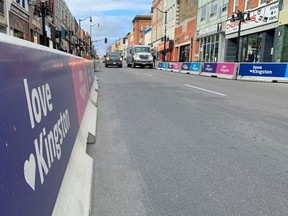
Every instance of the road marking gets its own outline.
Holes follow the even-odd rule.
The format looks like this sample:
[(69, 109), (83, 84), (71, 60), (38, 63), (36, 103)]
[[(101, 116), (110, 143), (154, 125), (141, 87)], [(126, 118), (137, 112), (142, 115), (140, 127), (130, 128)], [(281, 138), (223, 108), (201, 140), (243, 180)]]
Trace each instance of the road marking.
[(186, 84), (183, 85), (185, 86), (196, 89), (200, 90), (214, 94), (222, 96), (226, 96), (227, 95), (218, 92), (212, 91), (205, 89), (190, 85)]
[(152, 76), (151, 74), (150, 74), (144, 73), (144, 75), (149, 76), (153, 77)]

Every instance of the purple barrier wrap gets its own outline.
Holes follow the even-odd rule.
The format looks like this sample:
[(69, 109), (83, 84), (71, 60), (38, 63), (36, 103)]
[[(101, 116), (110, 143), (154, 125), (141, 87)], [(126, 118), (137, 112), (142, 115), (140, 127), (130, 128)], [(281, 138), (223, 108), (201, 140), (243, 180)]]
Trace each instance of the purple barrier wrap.
[(224, 78), (235, 79), (237, 70), (236, 63), (229, 63), (223, 62), (219, 62), (217, 63), (204, 63), (203, 68), (202, 75), (211, 76), (215, 76), (220, 78)]
[(283, 78), (287, 78), (288, 76), (288, 70), (287, 63), (241, 63), (240, 65), (239, 72), (239, 76), (242, 77), (246, 77), (244, 76), (251, 77), (268, 77)]
[(212, 73), (216, 74), (217, 63), (204, 63), (203, 67), (202, 72), (208, 73)]
[[(73, 58), (60, 52), (48, 52), (46, 48), (42, 50), (34, 49), (0, 42), (0, 50), (5, 51), (0, 53), (1, 64), (0, 71), (0, 96), (1, 100), (0, 107), (0, 184), (0, 211), (2, 216), (7, 215), (51, 216), (54, 206), (79, 127), (79, 119), (76, 106), (72, 75), (70, 65), (83, 60), (77, 57)], [(85, 65), (79, 64), (82, 71), (83, 79), (76, 83), (80, 91), (84, 84), (88, 88)], [(72, 66), (72, 70), (76, 76), (79, 68)], [(79, 101), (84, 103), (88, 101), (86, 96)]]

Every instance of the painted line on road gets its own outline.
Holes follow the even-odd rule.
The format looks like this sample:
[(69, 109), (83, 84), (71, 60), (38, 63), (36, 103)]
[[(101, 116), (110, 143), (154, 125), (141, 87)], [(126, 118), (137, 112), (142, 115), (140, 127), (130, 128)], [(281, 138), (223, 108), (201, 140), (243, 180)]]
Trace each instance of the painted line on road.
[(183, 85), (185, 86), (196, 89), (200, 90), (214, 94), (218, 95), (223, 96), (225, 97), (226, 95), (221, 93), (209, 90), (194, 86), (186, 84)]
[(153, 75), (145, 73), (144, 74), (144, 75), (149, 76), (151, 76), (152, 78)]

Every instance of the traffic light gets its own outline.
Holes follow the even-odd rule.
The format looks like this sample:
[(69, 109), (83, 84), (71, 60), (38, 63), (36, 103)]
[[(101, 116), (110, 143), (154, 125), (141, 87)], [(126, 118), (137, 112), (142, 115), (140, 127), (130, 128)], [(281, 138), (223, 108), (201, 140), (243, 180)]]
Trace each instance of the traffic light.
[(107, 38), (104, 38), (104, 42), (107, 43)]

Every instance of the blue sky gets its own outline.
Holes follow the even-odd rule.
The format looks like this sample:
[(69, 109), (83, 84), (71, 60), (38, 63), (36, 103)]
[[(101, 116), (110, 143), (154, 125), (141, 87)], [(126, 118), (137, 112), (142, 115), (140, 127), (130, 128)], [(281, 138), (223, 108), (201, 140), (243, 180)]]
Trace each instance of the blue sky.
[(132, 21), (136, 15), (149, 15), (152, 4), (152, 0), (65, 0), (70, 10), (73, 15), (77, 20), (92, 16), (93, 21), (90, 23), (88, 19), (84, 21), (81, 21), (81, 28), (86, 30), (86, 31), (90, 32), (90, 24), (94, 25), (92, 24), (100, 23), (100, 28), (96, 25), (92, 27), (92, 41), (108, 38), (108, 42), (106, 45), (103, 41), (95, 42), (93, 43), (96, 48), (97, 52), (101, 55), (105, 54), (108, 46), (115, 42), (116, 39), (122, 38), (127, 35), (128, 32), (132, 31)]

